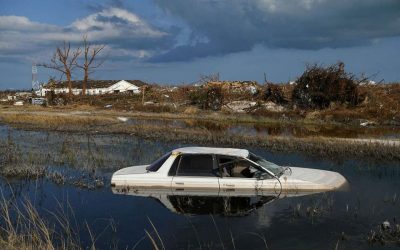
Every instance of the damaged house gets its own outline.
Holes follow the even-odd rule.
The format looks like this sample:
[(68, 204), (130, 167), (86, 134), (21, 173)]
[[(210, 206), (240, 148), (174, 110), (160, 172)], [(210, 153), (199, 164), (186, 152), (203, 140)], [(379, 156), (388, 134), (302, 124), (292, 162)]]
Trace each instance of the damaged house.
[(256, 81), (211, 81), (207, 83), (207, 87), (221, 87), (222, 90), (226, 90), (230, 92), (236, 92), (238, 93), (243, 92), (249, 92), (253, 94), (257, 93), (258, 85)]
[[(86, 88), (86, 94), (89, 95), (115, 94), (121, 93), (138, 94), (142, 91), (139, 88), (147, 84), (139, 80), (88, 80)], [(53, 92), (56, 94), (69, 93), (68, 82), (64, 81), (56, 83), (50, 83), (42, 86), (37, 95), (44, 96), (49, 92)], [(77, 95), (82, 94), (82, 81), (72, 81), (72, 94)]]

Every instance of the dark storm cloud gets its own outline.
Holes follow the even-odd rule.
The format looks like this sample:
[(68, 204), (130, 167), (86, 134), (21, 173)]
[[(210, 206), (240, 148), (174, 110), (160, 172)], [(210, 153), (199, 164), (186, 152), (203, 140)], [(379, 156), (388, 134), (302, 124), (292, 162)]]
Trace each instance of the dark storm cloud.
[(94, 12), (99, 12), (103, 10), (104, 9), (111, 7), (121, 8), (125, 8), (123, 1), (119, 0), (110, 0), (103, 3), (99, 2), (90, 2), (82, 1), (82, 5), (86, 7), (89, 11)]
[(186, 45), (179, 46), (164, 54), (151, 58), (152, 62), (181, 61), (199, 57), (213, 56), (248, 50), (259, 44), (269, 47), (278, 48), (288, 48), (314, 50), (324, 48), (339, 48), (357, 46), (369, 44), (380, 38), (400, 36), (400, 0), (340, 0), (336, 1), (326, 0), (221, 0), (171, 0), (167, 1), (155, 0), (155, 2), (162, 10), (171, 15), (180, 18), (188, 25), (192, 32), (192, 37), (200, 37), (199, 42), (191, 42)]
[(231, 53), (249, 51), (258, 45), (270, 48), (282, 48), (312, 50), (324, 48), (343, 48), (370, 44), (383, 38), (400, 36), (400, 0), (265, 0), (154, 0), (139, 8), (119, 0), (113, 0), (85, 5), (91, 12), (85, 16), (77, 18), (67, 25), (48, 24), (34, 21), (24, 16), (0, 16), (0, 53), (3, 58), (12, 58), (20, 60), (40, 57), (45, 58), (54, 52), (54, 48), (65, 40), (76, 46), (81, 45), (83, 35), (88, 35), (88, 39), (95, 44), (104, 44), (108, 47), (111, 60), (163, 62), (184, 61), (211, 56), (223, 56)]

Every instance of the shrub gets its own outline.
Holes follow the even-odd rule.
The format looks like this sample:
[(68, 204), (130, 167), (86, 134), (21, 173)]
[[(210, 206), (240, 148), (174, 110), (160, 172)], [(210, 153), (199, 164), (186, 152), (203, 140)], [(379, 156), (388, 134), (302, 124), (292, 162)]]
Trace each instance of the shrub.
[(209, 87), (207, 91), (207, 108), (208, 108), (215, 111), (221, 109), (223, 101), (223, 96), (221, 87)]
[(358, 102), (358, 98), (357, 85), (353, 75), (345, 72), (343, 63), (339, 61), (339, 63), (326, 67), (319, 66), (315, 64), (307, 67), (304, 73), (298, 79), (292, 95), (293, 102), (299, 106), (305, 108), (327, 108), (333, 102), (344, 103), (355, 106)]
[(194, 90), (189, 93), (189, 96), (190, 104), (199, 106), (200, 108), (205, 109), (210, 109), (215, 111), (221, 109), (223, 101), (223, 94), (221, 88), (222, 87), (217, 87), (213, 86), (215, 87), (209, 87), (199, 88)]
[(47, 93), (46, 94), (47, 103), (50, 105), (64, 105), (68, 104), (71, 100), (69, 99), (71, 99), (68, 95), (63, 93), (55, 94), (54, 91), (51, 91)]
[(282, 90), (279, 86), (269, 83), (263, 91), (262, 98), (265, 101), (269, 101), (273, 102), (277, 104), (286, 104), (287, 102), (287, 101), (284, 97), (283, 91)]
[(170, 105), (156, 104), (149, 104), (147, 105), (137, 104), (133, 106), (132, 109), (136, 111), (146, 112), (159, 113), (167, 112), (172, 113), (176, 111), (175, 107)]
[(200, 106), (198, 107), (204, 109), (206, 108), (207, 96), (207, 92), (205, 88), (196, 88), (198, 89), (191, 90), (189, 93), (189, 100), (191, 105), (195, 105)]

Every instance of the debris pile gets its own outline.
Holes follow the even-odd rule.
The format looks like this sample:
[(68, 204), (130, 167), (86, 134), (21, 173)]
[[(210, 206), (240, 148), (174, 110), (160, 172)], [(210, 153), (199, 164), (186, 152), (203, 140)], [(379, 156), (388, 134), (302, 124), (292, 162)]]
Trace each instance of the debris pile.
[(208, 81), (205, 85), (205, 86), (210, 87), (220, 87), (223, 91), (233, 93), (243, 93), (247, 92), (253, 94), (253, 95), (257, 93), (258, 83), (255, 81)]
[(288, 102), (285, 98), (282, 89), (277, 85), (269, 83), (266, 87), (263, 92), (263, 96), (262, 97), (264, 101), (269, 101), (278, 104), (285, 104)]
[(239, 113), (244, 113), (248, 110), (257, 105), (257, 102), (247, 101), (233, 101), (227, 104), (226, 103), (226, 108), (227, 107), (229, 111), (231, 111)]
[(279, 105), (274, 102), (270, 102), (272, 101), (264, 103), (261, 105), (265, 110), (269, 111), (274, 112), (282, 112), (286, 110), (282, 105)]
[(316, 65), (316, 64), (307, 67), (306, 71), (297, 80), (292, 95), (293, 102), (300, 107), (305, 108), (326, 108), (330, 106), (331, 102), (335, 102), (343, 104), (347, 104), (353, 106), (359, 102), (358, 97), (357, 84), (354, 78), (354, 76), (344, 71), (344, 64), (340, 61), (339, 63), (326, 67)]
[(388, 244), (394, 244), (398, 246), (400, 246), (400, 225), (398, 224), (391, 225), (391, 223), (387, 220), (383, 222), (374, 230), (371, 230), (367, 238), (367, 239), (370, 244), (379, 243), (383, 245)]
[(190, 104), (195, 105), (196, 105), (200, 108), (205, 109), (210, 109), (216, 111), (221, 109), (223, 102), (223, 95), (221, 87), (215, 86), (211, 86), (213, 87), (204, 87), (193, 90), (189, 93)]

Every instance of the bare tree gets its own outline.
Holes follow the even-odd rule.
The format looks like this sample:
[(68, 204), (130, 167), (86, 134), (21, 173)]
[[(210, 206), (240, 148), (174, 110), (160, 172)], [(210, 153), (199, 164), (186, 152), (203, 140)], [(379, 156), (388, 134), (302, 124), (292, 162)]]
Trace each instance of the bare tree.
[(83, 53), (84, 59), (82, 63), (83, 64), (77, 63), (76, 64), (77, 67), (82, 69), (84, 74), (83, 80), (82, 83), (82, 95), (86, 95), (87, 84), (88, 82), (89, 76), (93, 71), (95, 69), (101, 66), (104, 61), (103, 60), (99, 61), (96, 60), (96, 58), (101, 51), (105, 48), (105, 45), (101, 45), (95, 46), (88, 42), (86, 34), (83, 38)]
[(81, 49), (79, 47), (75, 50), (71, 51), (71, 46), (69, 42), (64, 41), (64, 42), (62, 47), (58, 46), (55, 53), (54, 53), (50, 64), (43, 63), (38, 65), (41, 66), (48, 68), (53, 69), (62, 73), (62, 75), (65, 75), (67, 82), (70, 96), (72, 93), (72, 84), (71, 80), (73, 71), (76, 66), (77, 59), (81, 53)]
[(205, 84), (205, 83), (219, 81), (220, 79), (219, 72), (218, 72), (216, 73), (215, 73), (207, 75), (200, 75), (200, 77), (199, 82)]

